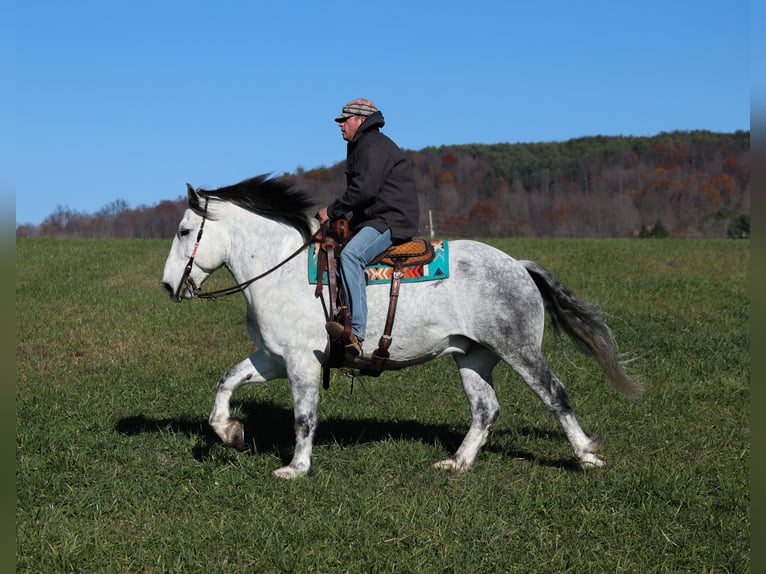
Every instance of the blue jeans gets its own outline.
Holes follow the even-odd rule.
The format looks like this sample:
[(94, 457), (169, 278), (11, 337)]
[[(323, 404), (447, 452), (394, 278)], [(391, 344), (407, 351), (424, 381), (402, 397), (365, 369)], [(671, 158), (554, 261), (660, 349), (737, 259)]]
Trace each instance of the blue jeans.
[(341, 273), (344, 289), (351, 314), (352, 332), (359, 340), (364, 340), (366, 332), (367, 312), (366, 279), (364, 268), (376, 257), (392, 245), (390, 229), (382, 233), (371, 227), (363, 227), (355, 234), (342, 250), (340, 258)]

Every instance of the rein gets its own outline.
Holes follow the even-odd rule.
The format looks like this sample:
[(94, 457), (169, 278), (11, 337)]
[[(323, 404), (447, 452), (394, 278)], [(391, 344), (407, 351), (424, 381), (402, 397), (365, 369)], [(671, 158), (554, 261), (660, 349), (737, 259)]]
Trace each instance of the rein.
[(219, 297), (231, 295), (242, 291), (250, 285), (260, 279), (267, 276), (281, 267), (297, 256), (305, 249), (316, 239), (320, 232), (318, 231), (307, 241), (285, 259), (270, 269), (246, 281), (230, 287), (211, 292), (203, 293), (196, 291), (192, 294), (197, 298), (213, 300)]
[(226, 296), (241, 292), (253, 283), (267, 276), (281, 267), (290, 261), (298, 255), (312, 243), (322, 232), (323, 226), (298, 248), (285, 259), (273, 267), (262, 273), (254, 277), (243, 282), (230, 287), (206, 293), (202, 293), (191, 278), (190, 275), (202, 235), (206, 219), (209, 198), (206, 198), (205, 208), (202, 221), (192, 253), (183, 273), (176, 296), (180, 301), (180, 296), (185, 286), (193, 298), (214, 300), (219, 297)]

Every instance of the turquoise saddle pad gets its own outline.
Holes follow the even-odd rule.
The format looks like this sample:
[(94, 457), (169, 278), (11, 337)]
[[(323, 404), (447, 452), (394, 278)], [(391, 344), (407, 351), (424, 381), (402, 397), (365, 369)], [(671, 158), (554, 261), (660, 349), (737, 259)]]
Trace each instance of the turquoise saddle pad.
[[(429, 264), (416, 265), (403, 268), (404, 274), (403, 283), (439, 280), (449, 277), (448, 241), (444, 240), (431, 241), (435, 254), (434, 258)], [(368, 285), (390, 283), (392, 275), (393, 268), (386, 265), (377, 264), (365, 268)], [(310, 248), (308, 260), (308, 276), (310, 284), (317, 284), (318, 243), (313, 243)], [(323, 275), (323, 284), (328, 284), (326, 271)]]

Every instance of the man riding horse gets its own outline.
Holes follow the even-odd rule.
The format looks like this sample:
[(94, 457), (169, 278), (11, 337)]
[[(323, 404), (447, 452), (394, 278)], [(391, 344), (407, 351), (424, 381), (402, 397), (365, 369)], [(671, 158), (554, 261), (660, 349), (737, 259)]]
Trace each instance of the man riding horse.
[[(418, 230), (419, 216), (419, 203), (410, 164), (401, 149), (388, 137), (380, 132), (385, 123), (383, 115), (371, 101), (366, 99), (355, 99), (346, 104), (335, 121), (339, 123), (343, 139), (347, 141), (346, 189), (343, 195), (328, 206), (320, 209), (316, 216), (321, 224), (342, 217), (348, 212), (352, 212), (351, 225), (352, 237), (341, 252), (340, 263), (343, 289), (350, 309), (352, 330), (345, 345), (347, 354), (357, 356), (362, 354), (362, 344), (366, 335), (367, 307), (365, 266), (392, 245), (410, 240)], [(344, 337), (344, 326), (334, 320), (326, 323), (326, 329), (333, 342)]]

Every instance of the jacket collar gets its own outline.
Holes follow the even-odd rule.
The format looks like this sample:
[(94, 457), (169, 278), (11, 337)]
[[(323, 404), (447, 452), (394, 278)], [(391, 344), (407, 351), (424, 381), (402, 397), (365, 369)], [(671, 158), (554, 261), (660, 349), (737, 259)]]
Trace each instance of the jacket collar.
[(377, 111), (370, 115), (365, 120), (360, 126), (351, 142), (348, 143), (355, 143), (366, 133), (370, 131), (379, 129), (385, 125), (385, 121), (381, 112)]

